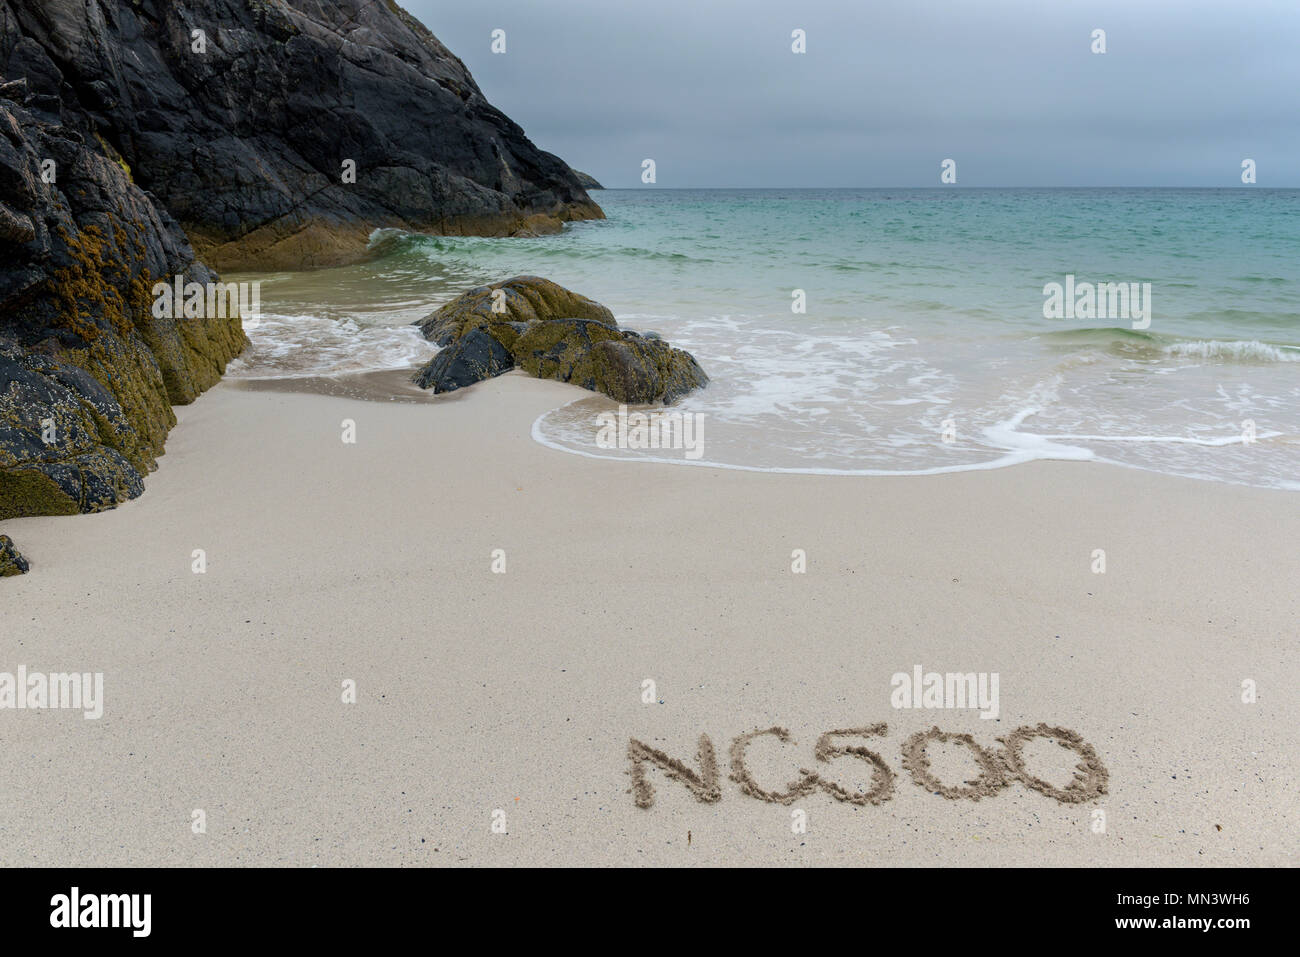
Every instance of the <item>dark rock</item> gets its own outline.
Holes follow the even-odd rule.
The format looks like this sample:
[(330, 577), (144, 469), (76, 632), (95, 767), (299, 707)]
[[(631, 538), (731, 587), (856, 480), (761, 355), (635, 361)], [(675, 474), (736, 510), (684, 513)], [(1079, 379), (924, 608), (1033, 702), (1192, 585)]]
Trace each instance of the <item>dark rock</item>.
[[(360, 257), (373, 228), (390, 226), (453, 234), (545, 234), (569, 219), (603, 217), (565, 163), (533, 146), (518, 126), (488, 104), (461, 62), (392, 0), (190, 0), (183, 4), (146, 0), (0, 0), (0, 517), (97, 511), (139, 494), (175, 420), (171, 405), (188, 403), (216, 382), (246, 344), (239, 317), (173, 318), (154, 316), (152, 291), (157, 281), (216, 282), (206, 263), (264, 269), (326, 265)], [(526, 317), (495, 323), (488, 343), (475, 336), (441, 359), (440, 380), (446, 387), (508, 367), (508, 346), (525, 330)], [(342, 181), (347, 160), (356, 162), (356, 183)], [(202, 31), (207, 49), (195, 50), (194, 31)]]
[(29, 93), (28, 81), (24, 77), (17, 80), (0, 82), (0, 98), (8, 99), (20, 104), (24, 103)]
[(432, 389), (435, 394), (446, 393), (507, 372), (515, 366), (510, 352), (484, 329), (477, 327), (441, 351), (413, 379), (421, 388)]
[[(98, 511), (140, 494), (175, 418), (170, 405), (190, 402), (219, 379), (228, 361), (246, 345), (239, 318), (170, 319), (153, 315), (151, 287), (159, 279), (207, 282), (213, 275), (198, 262), (180, 226), (131, 180), (130, 174), (88, 130), (85, 136), (54, 118), (0, 98), (0, 380), (0, 518)], [(41, 175), (44, 160), (53, 160), (53, 183)], [(0, 3), (0, 27), (8, 15)]]
[(630, 404), (669, 403), (694, 390), (707, 385), (708, 377), (690, 353), (670, 346), (659, 338), (627, 338), (620, 341), (599, 342), (592, 350), (593, 371), (597, 390), (621, 402)]
[(592, 175), (574, 169), (574, 173), (577, 178), (579, 183), (585, 190), (596, 189), (605, 189)]
[[(371, 229), (389, 226), (443, 234), (544, 235), (568, 220), (604, 217), (575, 174), (561, 159), (536, 148), (520, 127), (488, 103), (461, 61), (392, 0), (212, 0), (113, 2), (106, 0), (0, 0), (0, 74), (7, 80), (27, 79), (29, 109), (56, 113), (71, 127), (96, 133), (130, 170), (130, 175), (183, 225), (200, 258), (217, 268), (277, 269), (338, 264), (363, 256)], [(355, 162), (355, 182), (344, 182), (344, 162)], [(204, 32), (205, 52), (194, 51), (194, 30)]]
[[(425, 336), (445, 347), (412, 379), (422, 387), (445, 391), (471, 384), (516, 366), (534, 376), (569, 382), (629, 404), (668, 403), (708, 383), (708, 378), (690, 354), (667, 344), (656, 335), (646, 336), (619, 328), (611, 312), (605, 306), (540, 277), (522, 276), (494, 285), (474, 288), (417, 323)], [(473, 363), (464, 362), (465, 355), (473, 356)]]
[(617, 328), (595, 320), (558, 318), (532, 323), (516, 341), (512, 351), (521, 369), (538, 378), (547, 378), (573, 383), (593, 391), (597, 389), (592, 353), (593, 347), (599, 343), (619, 340), (623, 333)]
[(21, 245), (33, 241), (36, 237), (35, 229), (31, 220), (27, 215), (17, 213), (0, 201), (0, 244)]
[(13, 542), (8, 536), (0, 535), (0, 577), (8, 577), (26, 573), (30, 568), (28, 561), (18, 552)]

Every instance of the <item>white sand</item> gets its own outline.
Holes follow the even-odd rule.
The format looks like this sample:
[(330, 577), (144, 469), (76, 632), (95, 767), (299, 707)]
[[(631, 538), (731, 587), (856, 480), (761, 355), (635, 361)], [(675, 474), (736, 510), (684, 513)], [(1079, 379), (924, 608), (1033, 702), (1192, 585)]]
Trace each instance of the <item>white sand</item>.
[[(540, 447), (528, 437), (535, 416), (576, 395), (570, 387), (509, 375), (448, 402), (406, 405), (251, 391), (226, 382), (186, 409), (144, 497), (108, 514), (6, 522), (33, 572), (0, 583), (0, 670), (104, 671), (106, 714), (97, 722), (66, 711), (0, 711), (0, 865), (605, 863), (858, 864), (1300, 864), (1298, 599), (1300, 502), (1293, 494), (1182, 480), (1094, 464), (1046, 463), (1000, 471), (899, 479), (789, 476), (590, 460)], [(1041, 721), (1074, 729), (1096, 748), (1110, 773), (1108, 796), (1068, 806), (1016, 783), (981, 802), (947, 800), (917, 787), (900, 763), (904, 738), (935, 724), (993, 746), (995, 735)], [(893, 799), (860, 809), (814, 793), (787, 807), (750, 798), (725, 776), (732, 737), (776, 724), (789, 727), (794, 744), (755, 740), (749, 770), (771, 791), (798, 777), (822, 731), (884, 721), (890, 732), (871, 744), (896, 773)], [(894, 711), (890, 676), (912, 668), (999, 673), (1001, 720), (980, 720), (973, 711)], [(655, 806), (634, 807), (625, 752), (631, 736), (693, 764), (699, 734), (711, 736), (722, 768), (722, 800), (705, 805), (654, 769)], [(1065, 784), (1073, 755), (1042, 741), (1026, 750), (1040, 775)], [(975, 773), (957, 749), (942, 749), (933, 769), (951, 784)], [(867, 779), (844, 757), (830, 766), (847, 785)], [(808, 574), (790, 573), (793, 548), (808, 550)], [(356, 419), (358, 444), (340, 442), (341, 419)], [(662, 704), (641, 703), (644, 678), (654, 679)], [(344, 678), (358, 682), (358, 704), (339, 701)], [(1090, 571), (1094, 548), (1107, 550), (1107, 574)], [(208, 573), (191, 573), (192, 550), (206, 550)], [(1258, 703), (1240, 701), (1245, 678), (1258, 682)], [(206, 811), (207, 834), (191, 833), (192, 810)], [(491, 833), (493, 809), (504, 809), (508, 834)], [(495, 548), (506, 550), (507, 574), (490, 572)], [(791, 833), (793, 809), (806, 812), (807, 834)], [(1092, 832), (1094, 807), (1106, 811), (1106, 833)]]

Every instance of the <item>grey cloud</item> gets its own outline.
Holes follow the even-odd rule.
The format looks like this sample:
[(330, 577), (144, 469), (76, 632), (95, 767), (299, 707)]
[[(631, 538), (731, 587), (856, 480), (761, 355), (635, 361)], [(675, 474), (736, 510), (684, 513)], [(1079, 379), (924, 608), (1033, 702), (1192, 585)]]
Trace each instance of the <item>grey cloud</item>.
[[(648, 156), (657, 160), (660, 186), (935, 186), (942, 158), (958, 159), (960, 185), (1237, 185), (1241, 158), (1257, 160), (1261, 186), (1300, 186), (1300, 7), (1291, 1), (1226, 4), (1204, 0), (1096, 2), (906, 2), (902, 3), (679, 0), (627, 3), (620, 0), (478, 0), (464, 5), (412, 0), (406, 4), (468, 65), (488, 97), (522, 125), (535, 142), (612, 186), (639, 186), (640, 161)], [(1096, 56), (1089, 51), (1091, 30), (1106, 29), (1108, 53)], [(490, 34), (496, 27), (507, 31), (507, 54), (490, 53)], [(790, 53), (790, 31), (807, 30), (808, 54)]]

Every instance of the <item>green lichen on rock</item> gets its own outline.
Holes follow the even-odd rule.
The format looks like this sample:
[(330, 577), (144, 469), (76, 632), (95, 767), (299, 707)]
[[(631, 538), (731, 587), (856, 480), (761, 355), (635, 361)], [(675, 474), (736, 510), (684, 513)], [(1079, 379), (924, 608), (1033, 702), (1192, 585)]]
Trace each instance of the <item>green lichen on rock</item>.
[(590, 390), (596, 390), (596, 369), (592, 354), (595, 344), (620, 340), (621, 330), (594, 320), (564, 318), (535, 322), (517, 339), (512, 352), (520, 368), (536, 377), (574, 383)]
[(54, 270), (48, 285), (49, 293), (58, 304), (58, 313), (54, 325), (63, 328), (88, 343), (98, 340), (102, 331), (98, 318), (105, 320), (120, 335), (130, 334), (130, 322), (126, 315), (126, 305), (122, 292), (114, 283), (115, 275), (123, 268), (120, 263), (107, 263), (104, 258), (104, 237), (97, 226), (91, 225), (71, 235), (63, 226), (56, 227), (55, 233), (62, 241), (69, 265)]
[(636, 336), (632, 334), (619, 340), (597, 343), (592, 350), (594, 389), (624, 403), (644, 403), (649, 395), (667, 403), (707, 384), (707, 377), (694, 358), (686, 351), (672, 347), (660, 339)]
[(592, 319), (617, 328), (617, 322), (612, 312), (602, 304), (567, 289), (549, 280), (534, 276), (519, 276), (491, 285), (476, 287), (457, 297), (417, 323), (426, 339), (445, 346), (474, 328), (487, 325), (497, 339), (509, 348), (517, 333), (503, 332), (497, 326), (562, 318)]
[(120, 167), (129, 179), (132, 177), (131, 169), (129, 165), (117, 150), (109, 143), (104, 138), (101, 134), (95, 131), (94, 136), (96, 141), (100, 146), (104, 153)]
[(165, 431), (161, 427), (152, 435), (136, 426), (120, 402), (132, 377), (124, 359), (116, 362), (122, 374), (115, 377), (116, 393), (73, 360), (81, 358), (95, 365), (90, 355), (119, 340), (108, 337), (81, 353), (65, 352), (54, 358), (40, 353), (23, 354), (10, 348), (0, 349), (0, 442), (0, 518), (97, 511), (139, 494), (142, 489), (141, 476), (152, 468)]
[(18, 551), (13, 542), (8, 536), (0, 535), (0, 577), (10, 577), (26, 573), (31, 567), (27, 561)]
[[(239, 317), (185, 320), (153, 315), (154, 275), (175, 275), (203, 283), (214, 277), (193, 255), (180, 228), (139, 189), (98, 139), (45, 119), (11, 102), (0, 103), (0, 134), (9, 150), (0, 150), (0, 200), (33, 226), (30, 234), (0, 236), (0, 518), (100, 511), (139, 495), (176, 419), (171, 405), (190, 401), (218, 380), (228, 362), (247, 344)], [(56, 157), (60, 174), (57, 183), (46, 183), (39, 174), (43, 156)]]
[(48, 474), (33, 465), (0, 471), (0, 515), (6, 518), (48, 515), (68, 515), (81, 513), (80, 495), (73, 495)]
[(629, 404), (669, 403), (709, 381), (693, 356), (656, 338), (619, 328), (613, 314), (603, 305), (540, 277), (521, 276), (493, 285), (474, 288), (417, 323), (426, 337), (445, 347), (412, 378), (420, 387), (449, 392), (516, 367), (534, 376), (572, 383)]
[(108, 390), (120, 408), (121, 419), (110, 424), (103, 414), (96, 415), (91, 403), (82, 403), (93, 411), (88, 414), (100, 444), (118, 451), (143, 473), (156, 467), (156, 456), (161, 453), (167, 434), (176, 423), (157, 360), (139, 340), (113, 338), (97, 341), (89, 349), (67, 351), (60, 356), (67, 363), (85, 371)]

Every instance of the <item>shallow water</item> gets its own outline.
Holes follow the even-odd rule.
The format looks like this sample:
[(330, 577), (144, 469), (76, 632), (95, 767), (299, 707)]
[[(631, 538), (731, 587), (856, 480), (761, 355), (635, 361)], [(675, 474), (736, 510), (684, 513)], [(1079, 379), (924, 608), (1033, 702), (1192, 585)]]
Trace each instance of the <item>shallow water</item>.
[[(1169, 473), (1269, 487), (1300, 489), (1300, 190), (1078, 190), (633, 190), (596, 192), (608, 220), (568, 225), (562, 235), (532, 239), (434, 237), (377, 231), (370, 261), (341, 269), (260, 277), (263, 320), (249, 332), (254, 345), (229, 371), (241, 378), (333, 376), (416, 366), (436, 351), (409, 324), (467, 288), (522, 273), (542, 275), (606, 303), (626, 327), (654, 331), (695, 354), (713, 381), (673, 409), (703, 415), (703, 453), (695, 464), (823, 472), (914, 473), (996, 467), (1044, 458), (1109, 461)], [(1082, 282), (1150, 283), (1150, 325), (1128, 318), (1045, 319), (1045, 283), (1065, 283), (1067, 274)], [(680, 450), (601, 449), (596, 416), (614, 405), (601, 397), (575, 396), (575, 403), (542, 417), (533, 429), (539, 442), (583, 454), (689, 462)], [(805, 291), (806, 313), (792, 312), (793, 290)]]

